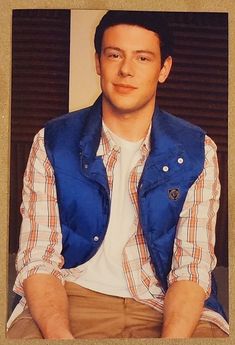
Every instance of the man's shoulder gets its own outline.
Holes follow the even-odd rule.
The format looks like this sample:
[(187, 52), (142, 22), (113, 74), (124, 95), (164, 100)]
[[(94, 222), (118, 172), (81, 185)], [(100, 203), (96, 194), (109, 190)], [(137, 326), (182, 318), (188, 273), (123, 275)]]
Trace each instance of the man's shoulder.
[(199, 153), (204, 151), (205, 134), (204, 130), (197, 126), (185, 120), (180, 117), (173, 115), (166, 111), (159, 109), (154, 118), (153, 125), (152, 140), (152, 144), (154, 148), (163, 152), (170, 149), (171, 150), (177, 149), (183, 150), (193, 157)]
[(70, 149), (72, 153), (74, 147), (78, 148), (81, 137), (86, 120), (87, 116), (88, 116), (90, 107), (71, 112), (55, 118), (46, 123), (44, 130), (44, 143), (48, 158), (49, 158), (52, 163), (54, 160), (54, 152), (65, 152), (65, 150), (67, 155)]
[(86, 118), (91, 108), (91, 106), (88, 107), (70, 112), (64, 114), (52, 119), (45, 124), (45, 128), (47, 129), (52, 128), (58, 128), (62, 127), (63, 128), (72, 126), (82, 124)]
[(85, 128), (89, 128), (96, 122), (100, 122), (101, 112), (101, 96), (92, 105), (82, 109), (70, 112), (66, 114), (53, 119), (45, 125), (45, 132), (48, 133), (59, 134), (63, 135), (64, 134), (69, 135), (73, 133), (77, 134)]

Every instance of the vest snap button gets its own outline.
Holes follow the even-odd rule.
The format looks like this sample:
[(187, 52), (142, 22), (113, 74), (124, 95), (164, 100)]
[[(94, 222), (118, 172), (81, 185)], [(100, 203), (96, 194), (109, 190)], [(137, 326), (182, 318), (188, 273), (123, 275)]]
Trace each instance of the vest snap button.
[(169, 171), (169, 167), (167, 166), (163, 166), (162, 170), (165, 172), (168, 172)]
[(84, 168), (87, 169), (88, 169), (88, 164), (84, 164)]
[(99, 237), (98, 236), (94, 236), (93, 239), (96, 243), (99, 239)]
[(180, 158), (177, 159), (179, 160), (177, 160), (179, 164), (181, 164), (185, 161), (184, 160), (181, 156)]

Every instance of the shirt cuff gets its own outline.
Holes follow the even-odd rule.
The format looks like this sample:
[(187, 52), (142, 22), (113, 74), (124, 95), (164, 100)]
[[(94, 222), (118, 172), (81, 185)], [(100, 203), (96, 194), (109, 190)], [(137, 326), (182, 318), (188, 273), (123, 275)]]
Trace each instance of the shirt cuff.
[(38, 264), (38, 265), (34, 263), (29, 264), (22, 269), (17, 276), (16, 279), (13, 289), (13, 291), (19, 295), (24, 296), (23, 283), (24, 280), (29, 277), (36, 274), (45, 274), (52, 275), (56, 277), (60, 280), (63, 285), (64, 283), (64, 279), (61, 270), (56, 265), (54, 268), (53, 264), (47, 263), (46, 262), (42, 264), (42, 263)]
[[(189, 265), (186, 266), (188, 267), (184, 266), (184, 267), (173, 270), (171, 270), (168, 276), (168, 287), (170, 287), (174, 282), (181, 281), (192, 281), (196, 283), (203, 288), (204, 291), (206, 296), (206, 300), (210, 295), (211, 291), (211, 273), (209, 272), (205, 273), (205, 270), (203, 273), (199, 272), (200, 268), (199, 267), (194, 265), (194, 270), (195, 274), (188, 274), (185, 272), (192, 272), (192, 267)], [(198, 277), (202, 277), (203, 275), (203, 279), (202, 279)]]

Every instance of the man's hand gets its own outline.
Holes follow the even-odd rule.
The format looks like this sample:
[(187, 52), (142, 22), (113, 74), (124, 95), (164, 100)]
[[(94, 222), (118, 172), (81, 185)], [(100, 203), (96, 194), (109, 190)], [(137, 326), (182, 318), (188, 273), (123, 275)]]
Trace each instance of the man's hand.
[(69, 323), (68, 298), (64, 287), (59, 280), (59, 279), (51, 275), (43, 274), (36, 274), (24, 280), (24, 290), (28, 306), (31, 314), (34, 320), (40, 329), (42, 334), (45, 339), (74, 339), (74, 338), (70, 330)]
[(194, 330), (197, 325), (201, 315), (203, 308), (205, 297), (205, 293), (203, 289), (197, 283), (189, 281), (179, 281), (172, 284), (172, 285), (168, 290), (165, 297), (164, 308), (164, 320), (163, 325), (162, 338), (188, 338), (192, 335)]

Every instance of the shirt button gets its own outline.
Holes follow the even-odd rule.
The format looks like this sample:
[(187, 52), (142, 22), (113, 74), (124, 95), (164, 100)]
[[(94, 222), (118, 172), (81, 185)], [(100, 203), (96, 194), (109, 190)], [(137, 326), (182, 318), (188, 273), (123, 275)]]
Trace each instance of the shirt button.
[(179, 164), (181, 164), (185, 161), (184, 160), (181, 156), (180, 158), (177, 159), (179, 160), (177, 160)]
[(98, 236), (94, 236), (93, 239), (96, 243), (99, 239), (99, 237)]
[(165, 172), (168, 172), (169, 171), (169, 167), (167, 166), (163, 166), (162, 170)]
[(87, 169), (88, 169), (88, 164), (84, 164), (84, 168)]

